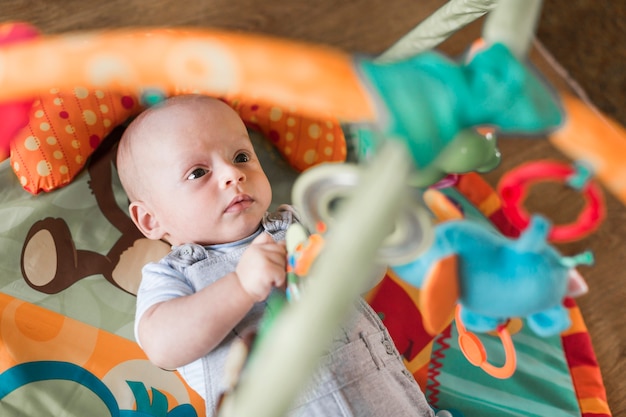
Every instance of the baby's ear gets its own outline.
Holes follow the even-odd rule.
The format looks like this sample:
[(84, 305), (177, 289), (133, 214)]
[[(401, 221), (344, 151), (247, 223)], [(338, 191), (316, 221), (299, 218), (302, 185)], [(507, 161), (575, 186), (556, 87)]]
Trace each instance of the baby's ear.
[(159, 223), (156, 217), (146, 206), (143, 202), (139, 201), (137, 202), (132, 202), (129, 207), (130, 216), (133, 222), (142, 233), (149, 239), (158, 240), (163, 237), (163, 233), (160, 229)]

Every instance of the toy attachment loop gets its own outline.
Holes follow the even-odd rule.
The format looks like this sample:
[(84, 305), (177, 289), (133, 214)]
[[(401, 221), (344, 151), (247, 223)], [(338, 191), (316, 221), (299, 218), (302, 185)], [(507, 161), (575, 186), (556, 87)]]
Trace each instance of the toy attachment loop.
[(479, 367), (488, 374), (499, 379), (505, 379), (511, 377), (515, 371), (516, 367), (516, 352), (510, 334), (505, 325), (498, 326), (497, 333), (502, 343), (505, 354), (505, 363), (500, 367), (495, 366), (487, 361), (487, 354), (484, 346), (477, 335), (471, 332), (467, 331), (462, 322), (460, 313), (462, 308), (458, 304), (455, 311), (455, 321), (458, 333), (458, 339), (459, 347), (468, 361), (473, 365)]
[[(303, 222), (312, 230), (320, 221), (330, 226), (337, 215), (339, 208), (353, 193), (363, 176), (363, 168), (353, 164), (324, 164), (309, 169), (300, 175), (294, 185), (292, 193), (292, 201), (299, 211)], [(427, 211), (420, 201), (413, 201), (404, 206), (394, 225), (379, 250), (378, 255), (380, 261), (386, 264), (393, 265), (403, 264), (414, 260), (430, 246), (434, 235), (430, 218)], [(412, 189), (407, 184), (407, 192)]]
[(551, 181), (563, 183), (580, 192), (585, 201), (585, 205), (574, 223), (553, 226), (548, 234), (548, 240), (554, 242), (564, 242), (573, 241), (586, 236), (597, 229), (605, 216), (605, 208), (603, 196), (600, 188), (595, 182), (587, 180), (584, 184), (580, 184), (581, 175), (585, 174), (570, 165), (554, 161), (535, 161), (520, 166), (503, 175), (498, 185), (498, 192), (502, 200), (504, 213), (511, 223), (520, 230), (524, 230), (530, 222), (530, 215), (522, 205), (531, 186), (538, 182), (545, 181)]

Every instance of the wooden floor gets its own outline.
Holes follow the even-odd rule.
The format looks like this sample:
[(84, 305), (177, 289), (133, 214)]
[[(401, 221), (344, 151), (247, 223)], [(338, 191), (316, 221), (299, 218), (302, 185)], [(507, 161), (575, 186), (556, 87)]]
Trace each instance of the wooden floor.
[[(351, 52), (378, 55), (444, 2), (433, 0), (365, 0), (355, 1), (317, 0), (267, 0), (262, 2), (251, 0), (110, 0), (104, 2), (89, 0), (1, 0), (0, 5), (1, 20), (25, 20), (37, 26), (46, 33), (130, 26), (206, 26), (265, 33), (303, 41), (327, 44)], [(539, 38), (602, 110), (626, 125), (626, 83), (624, 66), (626, 62), (626, 2), (610, 0), (546, 0), (538, 30)], [(626, 319), (626, 209), (608, 194), (608, 218), (599, 232), (584, 241), (561, 247), (563, 254), (573, 254), (585, 249), (592, 249), (597, 261), (594, 267), (580, 268), (590, 287), (590, 293), (578, 300), (590, 331), (606, 384), (609, 403), (615, 416), (626, 416)], [(504, 164), (485, 177), (494, 185), (502, 173), (524, 161), (541, 158), (565, 159), (544, 140), (506, 139), (500, 141)], [(531, 204), (535, 204), (556, 221), (571, 221), (580, 207), (579, 198), (568, 190), (547, 190), (547, 194), (531, 196)], [(476, 25), (445, 43), (442, 50), (452, 54), (461, 52), (480, 31)], [(545, 60), (535, 54), (535, 59), (545, 65)], [(556, 74), (550, 70), (550, 76), (554, 81)]]

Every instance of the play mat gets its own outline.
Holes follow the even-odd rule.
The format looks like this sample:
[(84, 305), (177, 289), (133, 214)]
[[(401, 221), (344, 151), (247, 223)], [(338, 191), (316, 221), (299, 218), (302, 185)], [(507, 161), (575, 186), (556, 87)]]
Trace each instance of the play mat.
[[(283, 79), (259, 62), (252, 71), (232, 74), (233, 67), (216, 68), (217, 74), (226, 78), (227, 89), (204, 78), (197, 50), (232, 64), (256, 45), (257, 39), (207, 31), (185, 32), (177, 36), (157, 30), (150, 37), (163, 43), (141, 45), (159, 49), (161, 58), (172, 50), (199, 78), (177, 86), (178, 81), (149, 79), (143, 84), (160, 86), (137, 93), (124, 73), (135, 65), (153, 68), (158, 62), (125, 62), (124, 41), (144, 41), (140, 31), (94, 39), (96, 52), (103, 42), (120, 56), (82, 51), (77, 40), (51, 40), (61, 53), (86, 52), (90, 64), (103, 60), (105, 71), (81, 72), (81, 65), (63, 67), (75, 72), (58, 86), (54, 64), (49, 69), (50, 77), (33, 78), (28, 86), (14, 86), (11, 80), (30, 76), (0, 65), (0, 84), (3, 94), (2, 114), (16, 124), (5, 123), (1, 134), (12, 134), (11, 155), (0, 163), (0, 358), (0, 415), (131, 416), (204, 416), (202, 400), (176, 374), (153, 367), (133, 339), (135, 294), (143, 264), (161, 258), (169, 249), (164, 243), (144, 240), (126, 214), (127, 199), (117, 177), (114, 160), (116, 144), (127, 120), (155, 99), (196, 90), (225, 99), (247, 122), (279, 202), (287, 202), (297, 174), (325, 162), (341, 162), (351, 155), (369, 158), (375, 153), (369, 138), (348, 121), (369, 122), (378, 109), (349, 73), (351, 62), (338, 52), (312, 48), (299, 54), (321, 62), (324, 72), (306, 62), (307, 76), (325, 80), (313, 90), (300, 79)], [(458, 330), (451, 317), (434, 333), (425, 326), (419, 288), (405, 281), (391, 268), (383, 280), (365, 296), (386, 324), (398, 349), (433, 408), (458, 410), (465, 416), (565, 416), (602, 417), (611, 415), (591, 340), (574, 298), (564, 297), (561, 304), (571, 323), (567, 330), (541, 338), (519, 319), (509, 322), (518, 362), (513, 377), (497, 379), (470, 363), (459, 347)], [(502, 196), (474, 171), (446, 177), (433, 191), (460, 218), (471, 220), (486, 230), (516, 239), (523, 228), (506, 216)], [(0, 54), (0, 64), (14, 58), (35, 68), (48, 56), (50, 44), (27, 43), (41, 36), (30, 25), (4, 25), (1, 33), (7, 54)], [(492, 364), (507, 361), (498, 338), (487, 333), (481, 337)], [(301, 49), (290, 44), (259, 39), (260, 45), (274, 47), (284, 58)], [(378, 82), (378, 87), (395, 83), (366, 62), (360, 70)], [(400, 108), (400, 116), (385, 133), (401, 136), (404, 119)], [(563, 107), (586, 114), (575, 99), (564, 98)], [(600, 179), (615, 166), (609, 163), (595, 167)], [(585, 143), (562, 148), (584, 154)], [(233, 48), (232, 52), (217, 46), (215, 36)], [(172, 64), (171, 73), (190, 71)], [(419, 148), (410, 150), (416, 160), (422, 156)], [(263, 88), (266, 84), (283, 90), (269, 92)], [(444, 69), (453, 73), (453, 65), (446, 62)], [(427, 166), (432, 160), (420, 160), (418, 165)], [(563, 138), (557, 134), (550, 137), (556, 143)]]
[[(5, 415), (38, 415), (63, 411), (68, 415), (123, 415), (121, 411), (138, 410), (150, 415), (195, 415), (189, 408), (185, 414), (174, 414), (175, 408), (190, 404), (202, 415), (203, 406), (200, 399), (182, 381), (176, 373), (163, 371), (151, 365), (133, 339), (134, 297), (131, 293), (140, 278), (135, 264), (125, 258), (154, 252), (153, 258), (166, 249), (159, 244), (140, 239), (124, 210), (126, 200), (112, 163), (113, 150), (102, 146), (71, 185), (35, 198), (21, 189), (7, 160), (0, 166), (0, 184), (3, 190), (0, 205), (4, 225), (1, 236), (4, 258), (13, 262), (3, 263), (1, 305), (2, 363), (0, 412)], [(560, 336), (540, 339), (525, 327), (513, 337), (518, 351), (518, 368), (513, 379), (496, 380), (470, 364), (459, 351), (454, 327), (450, 326), (437, 336), (432, 336), (422, 327), (416, 291), (390, 273), (369, 296), (370, 303), (382, 315), (400, 352), (432, 405), (459, 409), (469, 416), (544, 416), (603, 415), (596, 412), (602, 403), (603, 387), (588, 334), (574, 300), (565, 301), (575, 325)], [(476, 174), (467, 174), (445, 192), (467, 215), (511, 232), (512, 228), (503, 218), (495, 192)], [(503, 360), (496, 337), (485, 341), (495, 363)], [(257, 146), (280, 164), (280, 156), (259, 142)], [(116, 281), (117, 276), (127, 276), (127, 282)], [(48, 273), (55, 265), (57, 274)]]

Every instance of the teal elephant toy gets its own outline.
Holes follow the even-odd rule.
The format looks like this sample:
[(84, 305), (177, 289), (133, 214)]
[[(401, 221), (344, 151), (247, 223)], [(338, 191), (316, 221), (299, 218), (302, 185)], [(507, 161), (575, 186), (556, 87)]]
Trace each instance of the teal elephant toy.
[(386, 139), (391, 138), (405, 142), (418, 171), (411, 182), (421, 187), (432, 184), (450, 173), (462, 173), (471, 171), (486, 172), (498, 165), (500, 158), (493, 132), (482, 135), (471, 129), (478, 127), (491, 127), (504, 134), (520, 133), (536, 135), (558, 127), (562, 122), (562, 112), (555, 94), (528, 68), (522, 63), (502, 44), (496, 44), (478, 52), (465, 63), (459, 64), (435, 52), (426, 52), (406, 60), (392, 63), (378, 63), (366, 60), (358, 61), (358, 68), (365, 83), (377, 98), (382, 120), (377, 127), (362, 128), (358, 133), (360, 158), (365, 159)]

